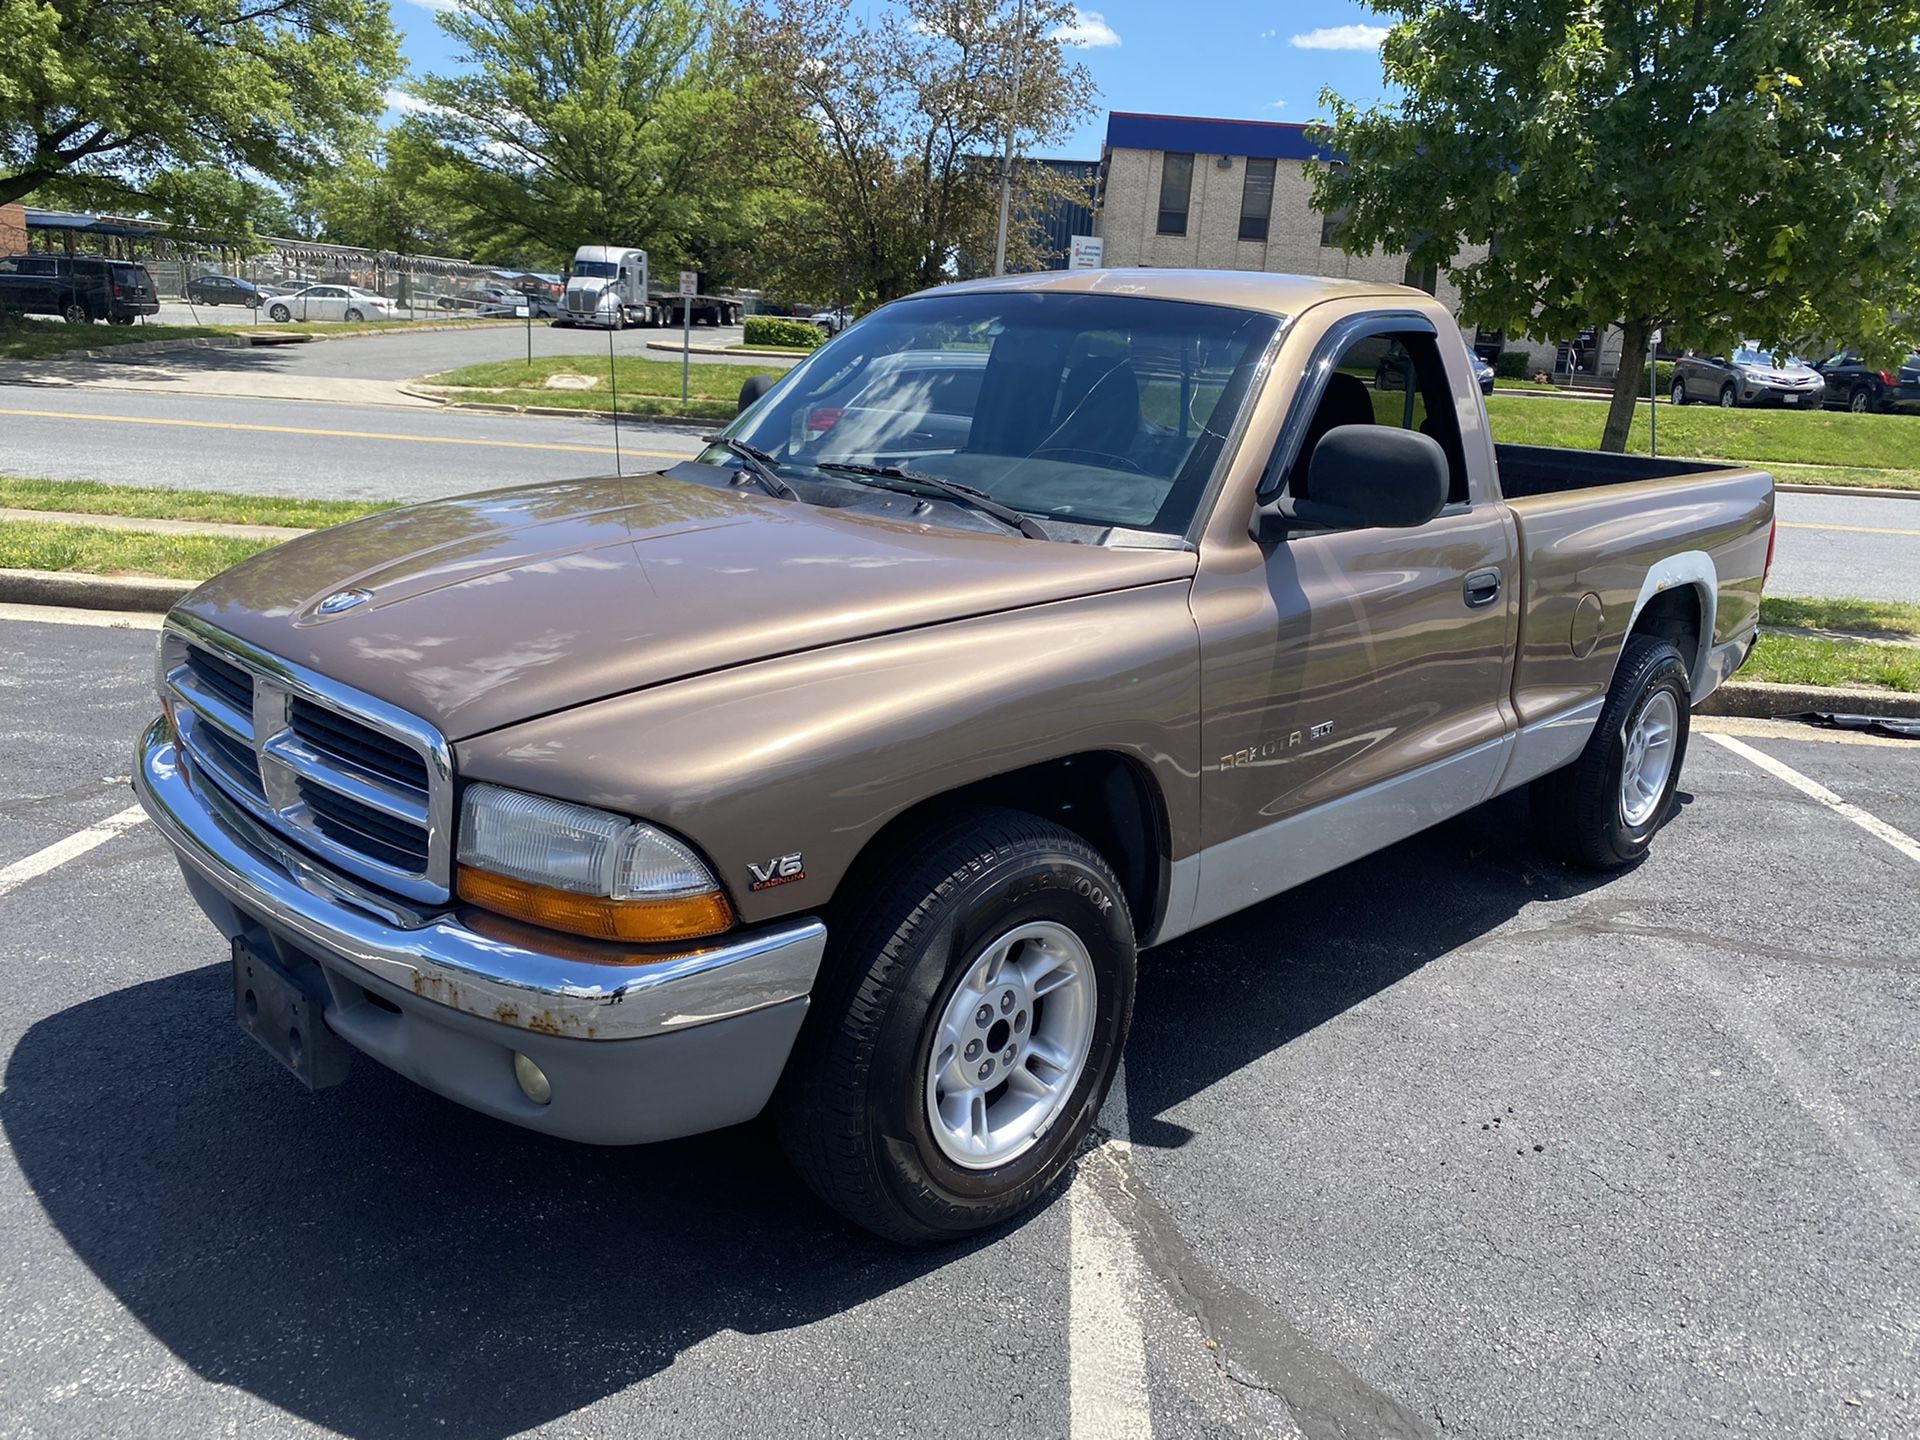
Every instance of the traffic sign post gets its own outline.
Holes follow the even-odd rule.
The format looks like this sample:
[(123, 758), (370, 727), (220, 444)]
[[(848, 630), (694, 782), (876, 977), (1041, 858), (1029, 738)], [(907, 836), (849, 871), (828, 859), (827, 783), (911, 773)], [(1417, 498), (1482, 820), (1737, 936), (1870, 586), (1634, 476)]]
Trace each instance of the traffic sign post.
[(527, 363), (530, 368), (532, 359), (531, 350), (531, 305), (529, 301), (515, 307), (515, 314), (517, 318), (521, 318), (526, 321), (526, 351)]
[(699, 272), (682, 270), (680, 274), (679, 292), (683, 316), (683, 372), (682, 397), (683, 407), (687, 404), (689, 396), (690, 332), (691, 299), (698, 294)]

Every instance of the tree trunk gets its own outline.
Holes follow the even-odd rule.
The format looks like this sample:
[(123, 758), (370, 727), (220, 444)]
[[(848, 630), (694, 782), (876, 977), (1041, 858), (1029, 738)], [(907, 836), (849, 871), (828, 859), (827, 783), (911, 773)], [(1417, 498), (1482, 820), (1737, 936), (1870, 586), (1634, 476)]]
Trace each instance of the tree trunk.
[(1625, 450), (1636, 404), (1644, 391), (1648, 343), (1653, 328), (1650, 319), (1628, 319), (1623, 325), (1623, 342), (1619, 365), (1614, 381), (1610, 407), (1600, 447), (1605, 452), (1620, 453)]

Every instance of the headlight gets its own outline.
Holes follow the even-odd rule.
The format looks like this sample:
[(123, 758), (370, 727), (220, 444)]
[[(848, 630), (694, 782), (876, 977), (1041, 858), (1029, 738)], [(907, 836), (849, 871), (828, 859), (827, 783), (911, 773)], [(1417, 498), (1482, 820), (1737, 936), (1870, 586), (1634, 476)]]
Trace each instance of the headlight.
[(464, 793), (458, 845), (458, 894), (466, 902), (539, 925), (605, 941), (652, 942), (700, 938), (732, 926), (732, 910), (709, 869), (686, 844), (654, 827), (599, 810), (476, 783)]

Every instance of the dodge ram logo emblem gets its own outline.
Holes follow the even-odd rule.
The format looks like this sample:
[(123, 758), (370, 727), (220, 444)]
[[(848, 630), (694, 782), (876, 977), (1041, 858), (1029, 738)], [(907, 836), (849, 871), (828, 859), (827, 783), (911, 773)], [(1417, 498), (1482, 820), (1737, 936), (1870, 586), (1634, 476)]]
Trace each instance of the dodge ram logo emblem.
[(351, 588), (335, 592), (322, 599), (316, 607), (315, 612), (318, 616), (328, 617), (342, 613), (362, 605), (371, 598), (371, 592), (363, 589)]

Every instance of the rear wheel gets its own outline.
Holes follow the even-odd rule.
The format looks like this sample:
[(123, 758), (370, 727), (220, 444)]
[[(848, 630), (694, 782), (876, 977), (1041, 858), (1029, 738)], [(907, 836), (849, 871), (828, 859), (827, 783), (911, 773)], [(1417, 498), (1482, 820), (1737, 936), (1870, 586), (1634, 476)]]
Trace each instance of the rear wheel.
[(1670, 810), (1690, 735), (1690, 683), (1684, 660), (1671, 641), (1640, 634), (1627, 642), (1597, 725), (1575, 762), (1534, 782), (1531, 793), (1533, 821), (1538, 843), (1567, 861), (1593, 869), (1617, 869), (1641, 859)]
[(1848, 402), (1848, 409), (1851, 413), (1862, 414), (1870, 412), (1872, 408), (1872, 395), (1870, 390), (1864, 386), (1851, 391)]
[(1017, 811), (976, 811), (923, 834), (896, 869), (866, 878), (872, 893), (836, 940), (773, 1109), (784, 1146), (799, 1173), (825, 1202), (870, 1230), (904, 1244), (954, 1238), (1008, 1220), (1042, 1197), (1068, 1166), (1111, 1084), (1130, 1024), (1136, 951), (1131, 919), (1118, 883), (1103, 857), (1076, 834)]
[(365, 319), (363, 312), (356, 308), (350, 308), (345, 311), (344, 319), (348, 322), (353, 323), (359, 323)]

